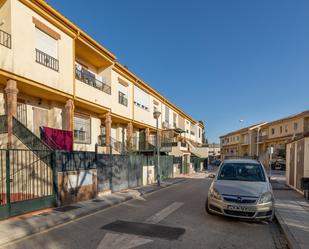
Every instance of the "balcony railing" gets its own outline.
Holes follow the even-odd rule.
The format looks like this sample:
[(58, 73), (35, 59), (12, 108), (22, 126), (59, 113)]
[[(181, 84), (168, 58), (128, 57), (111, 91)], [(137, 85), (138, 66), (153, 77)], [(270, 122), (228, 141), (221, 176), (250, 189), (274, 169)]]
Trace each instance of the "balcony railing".
[[(110, 138), (110, 144), (111, 148), (121, 154), (124, 154), (128, 152), (129, 150), (127, 145), (126, 144), (111, 137)], [(104, 135), (99, 135), (98, 138), (98, 145), (101, 146), (106, 147), (106, 136)]]
[(177, 147), (178, 146), (177, 142), (162, 142), (161, 147)]
[(118, 98), (118, 102), (123, 105), (126, 106), (128, 106), (128, 100), (125, 94), (121, 92), (119, 92)]
[(268, 139), (268, 135), (260, 135), (258, 139), (259, 143), (260, 142), (264, 141)]
[(111, 94), (111, 87), (105, 83), (97, 79), (95, 74), (83, 68), (84, 69), (80, 70), (77, 68), (75, 68), (75, 74), (77, 79), (87, 84), (104, 92), (108, 94)]
[(59, 71), (59, 61), (51, 56), (43, 52), (38, 49), (36, 49), (36, 62), (49, 68), (56, 71)]
[(11, 35), (8, 33), (2, 30), (0, 30), (0, 44), (10, 49), (11, 49)]
[(242, 141), (241, 139), (241, 144), (246, 145), (250, 144), (249, 143), (249, 139), (243, 139)]

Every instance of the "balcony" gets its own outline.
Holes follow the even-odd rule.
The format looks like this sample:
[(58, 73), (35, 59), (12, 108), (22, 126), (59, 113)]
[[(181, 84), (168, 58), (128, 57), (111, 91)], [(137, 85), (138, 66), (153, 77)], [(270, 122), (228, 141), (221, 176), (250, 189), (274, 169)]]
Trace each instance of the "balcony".
[(0, 30), (0, 45), (2, 45), (10, 49), (11, 49), (11, 35), (8, 33), (2, 30)]
[(258, 141), (261, 142), (262, 142), (268, 139), (268, 135), (261, 135), (258, 137)]
[(248, 145), (249, 143), (249, 139), (245, 139), (241, 141), (241, 145)]
[(36, 62), (49, 68), (56, 71), (59, 71), (59, 61), (51, 56), (43, 52), (38, 49), (36, 49)]
[(128, 106), (128, 100), (125, 94), (121, 92), (119, 92), (118, 99), (119, 104), (121, 104), (125, 106)]
[(110, 95), (111, 93), (111, 87), (104, 82), (102, 81), (104, 81), (103, 77), (100, 76), (84, 68), (79, 69), (76, 65), (75, 70), (75, 77), (82, 82), (87, 84)]

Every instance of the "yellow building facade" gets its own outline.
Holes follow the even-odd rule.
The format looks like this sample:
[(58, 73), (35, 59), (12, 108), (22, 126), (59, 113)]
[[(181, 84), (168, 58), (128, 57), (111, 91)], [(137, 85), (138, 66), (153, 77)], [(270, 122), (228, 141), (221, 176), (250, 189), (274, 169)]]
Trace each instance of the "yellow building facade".
[(173, 142), (188, 141), (196, 146), (201, 145), (204, 125), (191, 117), (118, 62), (116, 56), (110, 52), (79, 28), (43, 1), (29, 0), (0, 0), (0, 115), (8, 114), (8, 92), (16, 93), (16, 103), (12, 102), (13, 115), (36, 135), (40, 136), (40, 128), (45, 127), (73, 131), (74, 150), (94, 151), (97, 143), (100, 151), (106, 151), (111, 144), (115, 148), (128, 143), (138, 147), (141, 141), (153, 141), (156, 129), (156, 121), (152, 114), (156, 110), (160, 111), (159, 126), (161, 134)]
[(221, 143), (221, 152), (223, 156), (258, 156), (261, 161), (267, 164), (269, 160), (269, 148), (274, 147), (274, 158), (283, 157), (285, 158), (286, 154), (286, 144), (301, 137), (309, 131), (309, 111), (305, 111), (281, 119), (266, 123), (261, 123), (229, 133), (220, 137)]

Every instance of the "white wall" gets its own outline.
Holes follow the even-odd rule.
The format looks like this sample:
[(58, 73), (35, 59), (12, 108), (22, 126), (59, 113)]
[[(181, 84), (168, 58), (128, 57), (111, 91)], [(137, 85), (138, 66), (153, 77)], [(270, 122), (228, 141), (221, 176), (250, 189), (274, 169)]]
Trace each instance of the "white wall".
[[(133, 115), (132, 114), (132, 110), (133, 94), (132, 96), (133, 90), (132, 92), (133, 87), (133, 83), (128, 80), (116, 72), (112, 70), (111, 76), (112, 82), (111, 81), (112, 93), (112, 97), (111, 99), (112, 103), (111, 108), (112, 112), (130, 119), (132, 119)], [(127, 83), (128, 83), (127, 92), (128, 104), (129, 105), (125, 106), (119, 103), (118, 98), (118, 92), (119, 78)]]

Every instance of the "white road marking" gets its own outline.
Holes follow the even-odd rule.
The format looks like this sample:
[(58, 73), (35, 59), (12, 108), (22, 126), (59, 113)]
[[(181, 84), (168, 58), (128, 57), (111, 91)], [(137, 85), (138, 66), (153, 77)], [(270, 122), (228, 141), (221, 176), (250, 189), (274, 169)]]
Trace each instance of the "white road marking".
[(164, 219), (179, 208), (185, 203), (179, 202), (175, 202), (160, 211), (154, 215), (150, 217), (146, 220), (146, 223), (156, 224), (163, 220)]
[(140, 237), (135, 235), (123, 234), (106, 233), (103, 239), (100, 243), (97, 249), (129, 249), (142, 245), (152, 242), (152, 240), (146, 239)]
[[(125, 234), (106, 233), (104, 237), (97, 248), (98, 249), (129, 249), (145, 244), (152, 242), (152, 240), (143, 238), (135, 235)], [(179, 202), (175, 202), (170, 205), (155, 214), (147, 219), (145, 222), (147, 223), (156, 224), (160, 222), (183, 205), (185, 203)]]

